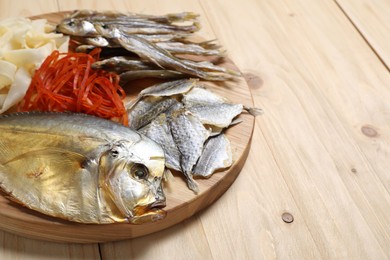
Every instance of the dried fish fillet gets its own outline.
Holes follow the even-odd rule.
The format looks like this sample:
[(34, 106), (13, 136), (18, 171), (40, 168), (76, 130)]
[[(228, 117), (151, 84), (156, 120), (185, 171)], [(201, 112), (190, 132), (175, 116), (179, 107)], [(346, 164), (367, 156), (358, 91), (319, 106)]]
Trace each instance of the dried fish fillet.
[(187, 93), (185, 95), (182, 100), (183, 103), (188, 107), (199, 104), (211, 104), (224, 103), (228, 103), (229, 101), (225, 98), (218, 95), (204, 88), (200, 87), (197, 86)]
[(198, 104), (187, 107), (188, 110), (194, 115), (198, 117), (203, 124), (211, 125), (216, 126), (220, 128), (225, 128), (229, 126), (234, 118), (240, 114), (244, 107), (240, 104), (216, 103), (218, 104)]
[(180, 160), (181, 155), (172, 136), (168, 123), (166, 114), (161, 114), (148, 125), (140, 130), (139, 132), (145, 135), (160, 145), (164, 151), (166, 160), (165, 163), (166, 167), (177, 171), (181, 171)]
[(207, 178), (211, 176), (214, 172), (218, 170), (227, 168), (231, 166), (233, 161), (230, 142), (224, 134), (219, 135), (214, 137), (209, 138), (206, 143), (202, 153), (193, 171), (194, 176), (199, 176)]
[(168, 120), (172, 135), (175, 142), (181, 154), (180, 160), (181, 164), (181, 169), (186, 178), (188, 187), (197, 194), (199, 190), (197, 183), (193, 179), (193, 175), (192, 170), (199, 158), (202, 153), (203, 148), (205, 141), (210, 137), (210, 131), (205, 128), (198, 118), (194, 116), (189, 112), (184, 109), (180, 109), (182, 110), (173, 111)]
[(138, 102), (128, 113), (130, 128), (137, 130), (143, 127), (148, 124), (154, 119), (162, 113), (166, 112), (168, 109), (178, 103), (178, 101), (172, 98), (156, 97), (151, 96), (143, 99)]

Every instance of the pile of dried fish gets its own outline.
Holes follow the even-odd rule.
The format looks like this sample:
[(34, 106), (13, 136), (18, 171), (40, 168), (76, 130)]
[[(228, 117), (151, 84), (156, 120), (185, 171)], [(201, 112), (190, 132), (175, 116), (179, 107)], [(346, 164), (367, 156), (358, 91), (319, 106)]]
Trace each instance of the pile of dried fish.
[(133, 79), (150, 77), (159, 78), (173, 78), (196, 77), (208, 80), (219, 81), (227, 80), (240, 75), (239, 73), (217, 65), (209, 61), (196, 61), (189, 56), (203, 56), (223, 57), (224, 53), (214, 41), (194, 42), (189, 37), (200, 28), (197, 14), (188, 12), (158, 16), (135, 14), (126, 14), (115, 12), (101, 12), (86, 10), (76, 11), (57, 26), (57, 31), (71, 36), (79, 45), (75, 51), (86, 52), (97, 47), (102, 47), (104, 59), (93, 64), (93, 68), (99, 68), (120, 73), (122, 85)]
[(240, 104), (233, 104), (226, 99), (215, 94), (204, 88), (197, 79), (183, 79), (154, 85), (141, 91), (136, 99), (127, 104), (130, 127), (145, 135), (161, 145), (165, 153), (166, 159), (166, 167), (183, 173), (186, 179), (188, 187), (196, 193), (198, 192), (198, 185), (194, 180), (194, 176), (208, 178), (217, 170), (230, 167), (232, 163), (232, 154), (229, 141), (224, 134), (223, 130), (236, 123), (233, 119), (245, 110), (254, 115), (261, 111), (254, 109), (249, 109)]

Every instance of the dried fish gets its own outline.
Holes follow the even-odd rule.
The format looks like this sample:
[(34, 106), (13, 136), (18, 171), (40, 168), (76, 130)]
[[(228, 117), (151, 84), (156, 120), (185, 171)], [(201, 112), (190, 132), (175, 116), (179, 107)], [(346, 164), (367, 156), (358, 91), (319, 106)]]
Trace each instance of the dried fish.
[(192, 170), (199, 158), (202, 153), (204, 142), (208, 139), (210, 135), (210, 131), (205, 128), (198, 118), (192, 115), (191, 113), (184, 109), (173, 111), (168, 120), (169, 125), (174, 140), (181, 154), (180, 159), (181, 170), (186, 178), (188, 187), (197, 194), (199, 190), (198, 185), (194, 180)]
[(164, 217), (165, 213), (161, 208), (165, 206), (165, 197), (161, 186), (161, 182), (165, 164), (164, 153), (160, 146), (148, 138), (128, 128), (108, 120), (82, 114), (60, 113), (19, 113), (0, 117), (0, 187), (16, 201), (27, 207), (48, 215), (82, 223), (101, 223), (128, 222), (136, 224), (158, 220)]
[(206, 143), (201, 155), (193, 171), (194, 176), (199, 176), (207, 178), (211, 176), (214, 172), (218, 170), (227, 168), (231, 166), (233, 161), (230, 142), (224, 134), (219, 135), (214, 137), (209, 138)]
[(154, 119), (162, 113), (166, 112), (169, 108), (178, 103), (178, 101), (172, 98), (159, 97), (155, 97), (151, 96), (143, 99), (138, 102), (128, 113), (129, 120), (131, 128), (137, 130), (143, 127), (148, 124)]
[[(124, 48), (131, 52), (135, 53), (143, 59), (149, 60), (158, 66), (165, 69), (169, 69), (176, 70), (183, 73), (201, 78), (208, 80), (222, 81), (230, 79), (237, 75), (232, 74), (230, 70), (220, 68), (216, 69), (217, 66), (212, 66), (208, 63), (204, 63), (185, 60), (180, 59), (174, 56), (169, 52), (161, 48), (154, 44), (134, 35), (123, 35), (115, 39), (124, 47)], [(208, 70), (202, 70), (205, 66)], [(223, 70), (220, 72), (218, 71)]]
[(139, 132), (145, 135), (160, 145), (164, 151), (166, 160), (165, 165), (169, 168), (177, 171), (181, 171), (180, 160), (181, 155), (179, 149), (178, 149), (171, 133), (170, 129), (168, 125), (167, 117), (165, 113), (162, 113), (148, 125), (140, 130)]
[(225, 128), (229, 126), (234, 118), (240, 114), (244, 107), (240, 104), (216, 103), (218, 104), (197, 104), (186, 108), (193, 114), (198, 117), (203, 124), (211, 125), (216, 126), (220, 128)]

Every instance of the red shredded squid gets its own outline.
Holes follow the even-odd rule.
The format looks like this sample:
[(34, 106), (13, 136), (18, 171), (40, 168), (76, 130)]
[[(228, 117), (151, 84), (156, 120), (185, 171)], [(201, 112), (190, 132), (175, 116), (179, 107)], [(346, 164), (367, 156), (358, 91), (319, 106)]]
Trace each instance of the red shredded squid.
[(119, 75), (101, 70), (92, 69), (91, 65), (99, 59), (101, 48), (95, 48), (90, 54), (80, 53), (68, 53), (63, 56), (57, 51), (55, 51), (45, 59), (40, 68), (35, 72), (28, 90), (19, 108), (22, 111), (54, 111), (61, 112), (66, 111), (84, 113), (100, 117), (120, 121), (123, 125), (128, 125), (128, 117), (123, 102), (126, 94), (119, 84)]

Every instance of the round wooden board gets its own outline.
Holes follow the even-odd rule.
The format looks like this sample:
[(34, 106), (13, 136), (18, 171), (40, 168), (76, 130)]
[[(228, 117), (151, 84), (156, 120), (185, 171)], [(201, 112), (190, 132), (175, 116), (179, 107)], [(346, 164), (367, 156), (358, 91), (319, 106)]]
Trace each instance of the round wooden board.
[[(239, 115), (243, 122), (228, 129), (226, 133), (231, 143), (234, 163), (228, 170), (215, 173), (208, 179), (197, 179), (200, 191), (197, 196), (187, 188), (184, 179), (180, 176), (175, 176), (174, 180), (164, 187), (168, 205), (164, 208), (168, 215), (161, 221), (139, 225), (125, 224), (81, 224), (50, 217), (21, 206), (8, 199), (4, 193), (0, 193), (0, 229), (23, 236), (37, 239), (61, 242), (86, 243), (114, 241), (138, 237), (159, 231), (167, 228), (189, 218), (215, 201), (227, 190), (237, 177), (245, 162), (249, 151), (254, 124), (254, 117), (245, 113)], [(247, 106), (253, 106), (252, 98), (248, 86), (242, 77), (235, 82), (219, 83), (207, 83), (210, 90), (229, 99), (235, 103), (240, 103)], [(49, 22), (58, 23), (66, 13), (48, 13), (33, 18), (46, 18)], [(221, 65), (238, 70), (232, 61), (228, 59)]]

